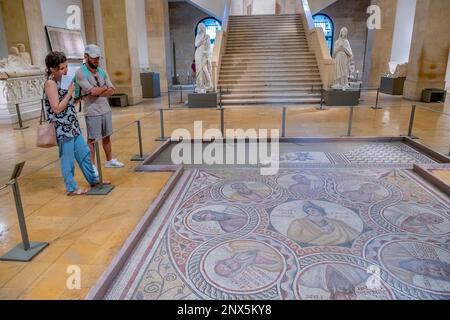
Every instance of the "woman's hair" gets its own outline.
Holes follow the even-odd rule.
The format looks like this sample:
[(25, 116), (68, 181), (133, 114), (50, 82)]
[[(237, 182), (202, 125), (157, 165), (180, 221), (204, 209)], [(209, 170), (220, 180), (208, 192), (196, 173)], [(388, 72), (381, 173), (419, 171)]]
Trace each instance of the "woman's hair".
[(48, 54), (45, 59), (47, 75), (50, 76), (52, 73), (51, 68), (56, 69), (54, 68), (58, 68), (60, 64), (65, 62), (68, 60), (63, 52), (56, 52), (56, 51)]

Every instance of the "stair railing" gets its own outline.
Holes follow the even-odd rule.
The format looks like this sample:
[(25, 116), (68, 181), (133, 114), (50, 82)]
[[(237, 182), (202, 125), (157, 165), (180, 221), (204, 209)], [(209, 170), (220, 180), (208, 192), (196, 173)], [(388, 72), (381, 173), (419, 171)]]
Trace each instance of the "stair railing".
[(212, 55), (212, 79), (214, 86), (214, 90), (217, 91), (218, 87), (219, 78), (219, 74), (221, 66), (222, 57), (226, 49), (227, 37), (228, 25), (230, 13), (231, 3), (232, 0), (228, 0), (225, 5), (223, 18), (222, 21), (222, 29), (216, 34), (216, 38), (214, 47)]
[(334, 81), (335, 61), (331, 57), (325, 38), (322, 28), (315, 27), (314, 22), (310, 8), (308, 0), (299, 0), (303, 13), (301, 14), (309, 48), (314, 52), (318, 65), (322, 82), (324, 89), (327, 89), (331, 87)]

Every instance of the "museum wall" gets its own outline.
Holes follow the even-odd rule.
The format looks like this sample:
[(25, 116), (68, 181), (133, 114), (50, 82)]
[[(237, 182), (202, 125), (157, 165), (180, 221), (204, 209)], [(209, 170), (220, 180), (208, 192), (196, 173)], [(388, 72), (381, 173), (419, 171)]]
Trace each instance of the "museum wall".
[(215, 1), (207, 0), (190, 0), (193, 4), (198, 6), (204, 10), (208, 13), (220, 20), (224, 17), (223, 16), (226, 4), (228, 0), (213, 0)]
[(335, 28), (334, 41), (338, 39), (341, 28), (346, 27), (348, 28), (348, 36), (354, 55), (355, 67), (362, 74), (363, 70), (367, 36), (367, 23), (368, 16), (366, 12), (367, 9), (370, 4), (370, 0), (361, 0), (357, 1), (351, 0), (339, 0), (323, 10), (319, 12), (327, 15), (332, 19)]
[(397, 4), (396, 19), (395, 23), (391, 57), (391, 61), (401, 63), (408, 62), (411, 45), (412, 35), (413, 31), (415, 14), (416, 8), (416, 0), (397, 0)]
[(193, 82), (190, 76), (191, 74), (191, 67), (195, 52), (195, 29), (197, 24), (203, 19), (209, 17), (206, 13), (200, 10), (196, 7), (186, 2), (169, 2), (169, 8), (170, 30), (171, 44), (175, 43), (175, 52), (176, 68), (179, 80), (181, 84), (190, 84)]
[(136, 0), (136, 8), (137, 12), (136, 14), (137, 18), (138, 30), (137, 34), (138, 38), (139, 63), (141, 69), (147, 69), (150, 67), (149, 62), (148, 46), (147, 31), (146, 19), (145, 6), (145, 0)]
[(83, 7), (82, 0), (41, 0), (41, 8), (44, 26), (50, 26), (62, 28), (67, 28), (67, 20), (70, 15), (66, 13), (67, 8), (72, 5), (76, 5), (80, 7), (81, 11), (81, 29), (84, 41), (86, 41), (85, 29), (84, 24), (83, 13)]

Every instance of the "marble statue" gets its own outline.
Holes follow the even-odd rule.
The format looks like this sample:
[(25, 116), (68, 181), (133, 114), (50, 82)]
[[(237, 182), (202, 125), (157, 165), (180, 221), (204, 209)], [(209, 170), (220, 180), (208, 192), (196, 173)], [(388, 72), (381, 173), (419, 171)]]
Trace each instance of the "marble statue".
[(350, 67), (351, 61), (353, 54), (350, 44), (347, 38), (348, 33), (348, 29), (345, 27), (341, 29), (339, 39), (335, 42), (333, 54), (333, 57), (336, 63), (335, 76), (334, 85), (331, 87), (334, 89), (340, 89), (345, 90), (349, 87)]
[(21, 56), (27, 64), (31, 66), (32, 64), (31, 56), (30, 53), (27, 52), (24, 44), (20, 43), (16, 45), (18, 46), (17, 47)]
[(10, 47), (8, 57), (0, 60), (0, 79), (16, 78), (21, 77), (41, 75), (45, 74), (44, 68), (37, 67), (31, 64), (31, 57), (29, 53), (25, 51), (25, 46), (22, 44), (20, 44), (16, 47)]
[(408, 63), (402, 63), (396, 64), (395, 62), (391, 62), (390, 61), (389, 66), (390, 73), (386, 76), (392, 78), (397, 78), (406, 77), (407, 75), (408, 67)]
[(206, 93), (213, 89), (212, 76), (211, 53), (211, 43), (209, 35), (206, 33), (206, 29), (205, 24), (201, 23), (198, 28), (198, 35), (196, 36), (195, 43), (196, 50), (195, 54), (196, 72), (196, 86), (195, 93)]

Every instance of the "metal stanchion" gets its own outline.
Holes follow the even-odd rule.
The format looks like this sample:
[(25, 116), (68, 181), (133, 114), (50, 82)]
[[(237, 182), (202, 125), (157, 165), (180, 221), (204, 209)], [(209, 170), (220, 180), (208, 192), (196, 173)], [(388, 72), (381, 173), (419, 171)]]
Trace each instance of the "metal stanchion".
[(183, 104), (183, 88), (181, 84), (180, 87), (180, 104)]
[(410, 117), (410, 121), (409, 124), (407, 137), (411, 138), (412, 139), (420, 139), (416, 136), (412, 135), (414, 123), (416, 110), (416, 105), (412, 105), (411, 113)]
[(24, 130), (29, 128), (29, 126), (24, 127), (23, 124), (21, 115), (20, 111), (19, 104), (17, 104), (15, 105), (16, 109), (16, 113), (17, 113), (19, 127), (18, 128), (14, 128), (14, 130)]
[(287, 111), (286, 107), (283, 107), (282, 110), (282, 132), (281, 137), (284, 138), (286, 137), (286, 115)]
[(320, 107), (315, 109), (319, 110), (326, 110), (326, 108), (324, 106), (324, 89), (322, 84), (321, 87), (321, 92)]
[(224, 108), (221, 107), (220, 109), (221, 119), (221, 129), (222, 137), (225, 138), (225, 127), (224, 112)]
[(349, 116), (348, 127), (347, 135), (349, 138), (352, 134), (352, 128), (353, 116), (354, 108), (352, 105), (350, 108)]
[(139, 150), (139, 154), (134, 156), (131, 160), (132, 161), (144, 161), (147, 157), (147, 156), (143, 154), (143, 148), (142, 137), (141, 122), (139, 119), (137, 122), (136, 120), (138, 134)]
[(16, 165), (9, 184), (12, 186), (15, 202), (19, 223), (20, 230), (22, 239), (22, 243), (18, 245), (10, 251), (0, 258), (0, 261), (12, 261), (29, 262), (45, 248), (49, 245), (49, 243), (43, 242), (30, 242), (26, 225), (25, 217), (19, 188), (18, 179), (23, 169), (25, 162)]
[(371, 108), (374, 109), (383, 109), (377, 104), (379, 104), (379, 100), (380, 88), (377, 88), (376, 103), (374, 107)]
[(171, 92), (169, 87), (168, 92), (168, 106), (169, 104), (168, 108), (171, 109)]
[(103, 179), (102, 167), (99, 143), (97, 139), (94, 143), (95, 147), (97, 163), (97, 167), (99, 175), (99, 184), (94, 187), (86, 194), (91, 195), (106, 195), (110, 193), (115, 187), (112, 185), (105, 185)]
[(162, 109), (160, 109), (160, 128), (161, 136), (158, 138), (154, 140), (159, 141), (165, 141), (169, 139), (170, 138), (165, 137), (164, 128), (164, 110)]

